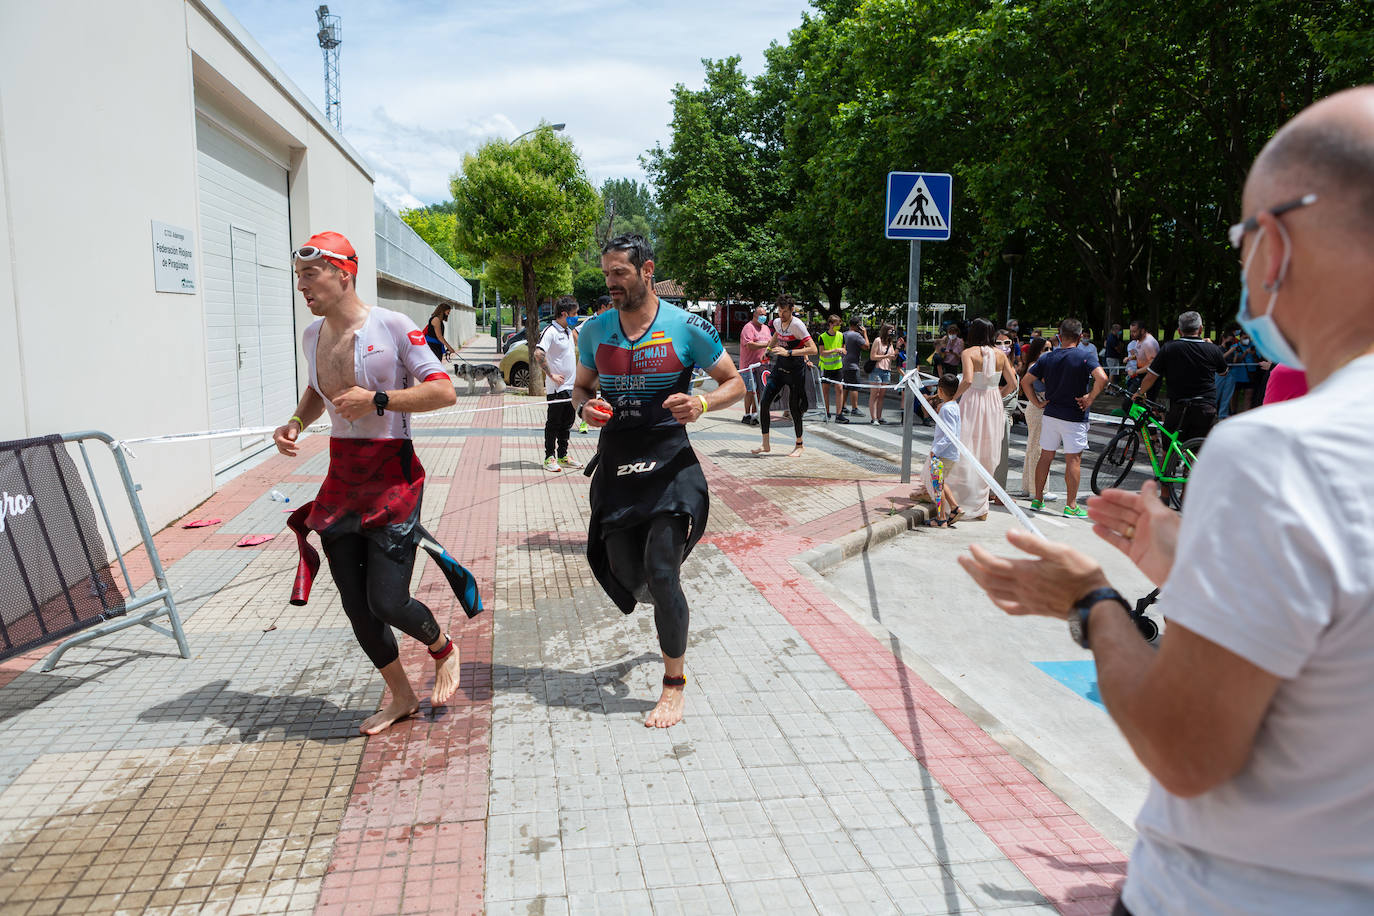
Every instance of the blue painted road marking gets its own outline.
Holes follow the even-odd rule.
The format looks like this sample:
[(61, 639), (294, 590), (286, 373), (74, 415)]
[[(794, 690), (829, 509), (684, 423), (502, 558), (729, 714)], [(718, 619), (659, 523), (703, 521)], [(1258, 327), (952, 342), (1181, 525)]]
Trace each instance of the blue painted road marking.
[(1033, 663), (1037, 668), (1063, 684), (1075, 693), (1094, 703), (1105, 711), (1105, 707), (1098, 688), (1097, 675), (1094, 660), (1077, 660), (1075, 661), (1040, 662)]

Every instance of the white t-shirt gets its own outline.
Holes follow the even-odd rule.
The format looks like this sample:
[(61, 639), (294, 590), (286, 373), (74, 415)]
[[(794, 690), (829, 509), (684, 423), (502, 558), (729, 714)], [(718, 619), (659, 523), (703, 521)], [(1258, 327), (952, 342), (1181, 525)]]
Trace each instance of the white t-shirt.
[(1199, 797), (1180, 799), (1154, 783), (1137, 821), (1139, 837), (1130, 867), (1124, 902), (1136, 916), (1167, 913), (1212, 914), (1374, 913), (1374, 617), (1374, 488), (1365, 480), (1374, 451), (1374, 355), (1347, 365), (1304, 397), (1246, 413), (1215, 427), (1190, 478), (1175, 566), (1160, 596), (1159, 613), (1283, 679), (1260, 727), (1250, 758), (1238, 775)]
[(552, 389), (552, 393), (571, 391), (574, 386), (577, 364), (577, 350), (575, 332), (569, 328), (560, 328), (557, 322), (552, 322), (544, 331), (538, 346), (545, 351), (549, 368), (554, 373), (564, 377), (564, 381), (556, 387)]
[[(426, 342), (424, 334), (410, 318), (401, 313), (374, 306), (354, 340), (354, 371), (357, 386), (374, 391), (396, 391), (435, 377), (449, 378)], [(378, 417), (375, 410), (351, 423), (338, 415), (332, 403), (319, 388), (316, 359), (319, 335), (324, 319), (317, 319), (308, 326), (303, 335), (303, 350), (307, 361), (309, 385), (324, 399), (326, 409), (332, 421), (331, 437), (370, 439), (410, 438), (410, 414), (388, 410)]]

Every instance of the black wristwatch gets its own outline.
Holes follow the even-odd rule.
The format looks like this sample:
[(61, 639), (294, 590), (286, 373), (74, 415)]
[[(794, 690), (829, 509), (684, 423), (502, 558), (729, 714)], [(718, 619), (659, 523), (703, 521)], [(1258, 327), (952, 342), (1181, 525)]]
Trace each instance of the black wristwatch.
[(1070, 635), (1081, 648), (1089, 649), (1089, 617), (1093, 607), (1103, 601), (1110, 600), (1118, 602), (1129, 615), (1132, 611), (1131, 606), (1119, 592), (1111, 588), (1099, 588), (1090, 592), (1075, 602), (1067, 618)]
[(389, 397), (385, 391), (379, 391), (374, 394), (373, 401), (377, 411), (378, 416), (384, 415), (385, 410), (389, 402)]

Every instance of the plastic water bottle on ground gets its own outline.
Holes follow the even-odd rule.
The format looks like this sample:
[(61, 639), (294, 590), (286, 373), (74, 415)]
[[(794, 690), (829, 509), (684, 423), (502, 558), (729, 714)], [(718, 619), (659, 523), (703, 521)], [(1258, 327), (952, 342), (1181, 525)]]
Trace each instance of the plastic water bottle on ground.
[(274, 488), (269, 493), (269, 498), (273, 501), (283, 503), (289, 503), (291, 499), (278, 489)]

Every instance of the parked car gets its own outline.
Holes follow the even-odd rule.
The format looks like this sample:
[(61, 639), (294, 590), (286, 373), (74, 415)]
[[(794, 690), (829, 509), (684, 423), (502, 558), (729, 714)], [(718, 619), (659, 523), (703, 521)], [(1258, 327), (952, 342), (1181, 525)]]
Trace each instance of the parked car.
[(499, 365), (501, 375), (508, 387), (515, 388), (527, 388), (529, 384), (530, 363), (529, 358), (529, 349), (522, 337), (520, 341), (511, 346)]
[[(526, 327), (522, 326), (505, 335), (502, 341), (502, 352), (508, 352), (516, 344), (524, 341), (526, 337)], [(540, 320), (540, 331), (541, 335), (551, 322), (551, 319), (545, 318)]]

